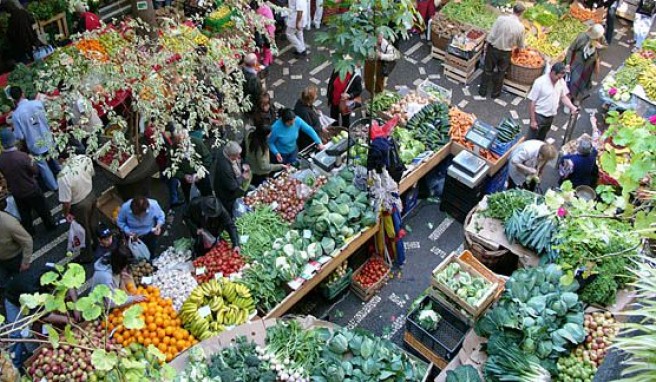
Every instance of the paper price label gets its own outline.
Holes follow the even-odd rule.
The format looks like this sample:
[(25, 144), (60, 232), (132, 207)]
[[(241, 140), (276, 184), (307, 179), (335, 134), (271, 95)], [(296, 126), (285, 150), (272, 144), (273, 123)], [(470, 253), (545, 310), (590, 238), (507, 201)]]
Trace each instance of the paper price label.
[(223, 273), (221, 272), (217, 272), (219, 273), (216, 273), (214, 277), (216, 278), (214, 279), (221, 280), (219, 279), (223, 278)]
[(246, 244), (248, 242), (249, 238), (249, 236), (247, 235), (242, 235), (244, 236), (240, 236), (240, 244)]
[(142, 284), (149, 285), (152, 283), (152, 277), (148, 276), (144, 276), (143, 278), (142, 276), (141, 282)]
[(201, 307), (198, 311), (199, 317), (204, 318), (210, 315), (211, 314), (211, 310), (209, 306), (208, 305)]
[(201, 268), (196, 268), (195, 274), (198, 275), (203, 275), (205, 273), (206, 269), (205, 267), (199, 267)]
[(275, 201), (271, 203), (270, 206), (272, 210), (277, 210), (279, 206), (279, 204)]
[(306, 239), (310, 239), (312, 236), (312, 232), (309, 230), (303, 230), (303, 238)]

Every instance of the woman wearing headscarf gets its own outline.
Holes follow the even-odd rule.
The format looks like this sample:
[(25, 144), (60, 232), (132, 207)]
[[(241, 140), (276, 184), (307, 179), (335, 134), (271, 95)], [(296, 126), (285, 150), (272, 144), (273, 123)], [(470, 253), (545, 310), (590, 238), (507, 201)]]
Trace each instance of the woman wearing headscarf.
[(233, 216), (235, 202), (238, 198), (243, 196), (250, 183), (251, 177), (250, 166), (243, 164), (241, 159), (242, 149), (238, 143), (230, 140), (223, 148), (222, 152), (218, 153), (214, 179), (214, 190), (216, 195), (230, 215)]
[(572, 100), (578, 100), (591, 88), (592, 76), (593, 73), (599, 73), (599, 49), (604, 46), (602, 42), (604, 38), (604, 27), (599, 24), (595, 24), (585, 32), (578, 35), (575, 41), (570, 45), (565, 58), (565, 62), (569, 66), (570, 78), (568, 85), (569, 90)]

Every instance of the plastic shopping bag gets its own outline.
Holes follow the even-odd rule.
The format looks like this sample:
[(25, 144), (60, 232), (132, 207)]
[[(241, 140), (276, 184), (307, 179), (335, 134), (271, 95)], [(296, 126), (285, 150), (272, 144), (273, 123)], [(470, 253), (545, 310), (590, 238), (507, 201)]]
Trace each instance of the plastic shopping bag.
[(212, 235), (207, 231), (203, 229), (201, 229), (201, 231), (200, 236), (202, 240), (203, 246), (206, 249), (211, 249), (216, 244), (217, 240), (217, 238)]
[(128, 247), (132, 254), (136, 260), (150, 260), (150, 253), (148, 247), (139, 239), (135, 239), (129, 241)]
[(85, 230), (80, 224), (73, 220), (70, 225), (68, 236), (68, 240), (67, 251), (72, 252), (78, 253), (86, 247), (86, 241)]

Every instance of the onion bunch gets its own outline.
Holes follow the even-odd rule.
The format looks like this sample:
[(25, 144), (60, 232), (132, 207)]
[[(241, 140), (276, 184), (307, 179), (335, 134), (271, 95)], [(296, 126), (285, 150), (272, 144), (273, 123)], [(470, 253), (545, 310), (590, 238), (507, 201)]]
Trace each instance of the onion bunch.
[[(311, 186), (302, 182), (303, 181), (293, 178), (287, 171), (276, 178), (270, 178), (263, 184), (251, 195), (244, 198), (244, 202), (251, 207), (262, 204), (269, 205), (280, 214), (282, 218), (289, 222), (293, 221), (298, 213), (303, 210), (305, 201), (320, 187), (327, 181), (325, 177), (318, 177)], [(300, 185), (303, 190), (298, 190)]]

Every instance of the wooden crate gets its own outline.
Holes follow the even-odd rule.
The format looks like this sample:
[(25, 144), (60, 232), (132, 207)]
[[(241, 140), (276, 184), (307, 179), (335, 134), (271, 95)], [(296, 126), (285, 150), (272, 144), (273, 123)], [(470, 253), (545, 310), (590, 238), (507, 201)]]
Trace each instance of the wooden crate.
[[(118, 177), (122, 179), (126, 177), (130, 172), (136, 168), (139, 162), (135, 155), (132, 155), (115, 170), (108, 165), (99, 160), (96, 161), (101, 167)], [(111, 145), (111, 141), (107, 141), (99, 150), (99, 152), (106, 152), (106, 147)]]
[(360, 299), (366, 302), (370, 300), (385, 284), (389, 280), (391, 272), (391, 269), (388, 269), (387, 273), (376, 283), (372, 286), (366, 289), (361, 286), (355, 282), (355, 278), (361, 271), (367, 262), (366, 262), (358, 268), (353, 274), (351, 278), (351, 284), (350, 288)]
[(444, 73), (447, 78), (466, 85), (470, 83), (482, 73), (481, 69), (476, 69), (477, 64), (482, 51), (478, 51), (471, 59), (465, 60), (447, 52), (444, 61)]
[(417, 352), (423, 357), (434, 364), (441, 369), (445, 368), (449, 362), (435, 354), (419, 341), (410, 333), (406, 331), (404, 334), (404, 342), (411, 348)]
[(479, 306), (473, 306), (459, 296), (452, 290), (445, 285), (437, 282), (433, 276), (430, 283), (445, 294), (462, 308), (474, 317), (480, 317), (493, 302), (500, 286), (502, 282), (501, 278), (488, 269), (473, 256), (468, 250), (464, 250), (461, 254), (457, 255), (454, 253), (450, 254), (442, 263), (435, 268), (433, 275), (439, 273), (452, 263), (458, 263), (463, 270), (474, 276), (482, 277), (488, 281), (491, 285), (481, 299)]
[(526, 98), (528, 95), (533, 84), (527, 85), (520, 84), (511, 80), (504, 78), (503, 86), (503, 90), (520, 97)]
[(431, 54), (433, 58), (443, 61), (444, 61), (446, 53), (447, 52), (443, 50), (435, 47), (433, 45)]
[(65, 39), (69, 36), (67, 20), (66, 19), (66, 13), (62, 12), (54, 16), (50, 19), (45, 21), (38, 21), (37, 23), (38, 31), (40, 35), (46, 35), (45, 29), (52, 25), (56, 27), (59, 35), (62, 35)]
[(482, 74), (482, 69), (478, 69), (471, 73), (466, 73), (445, 64), (444, 67), (444, 73), (447, 79), (466, 85), (472, 83), (476, 78)]

